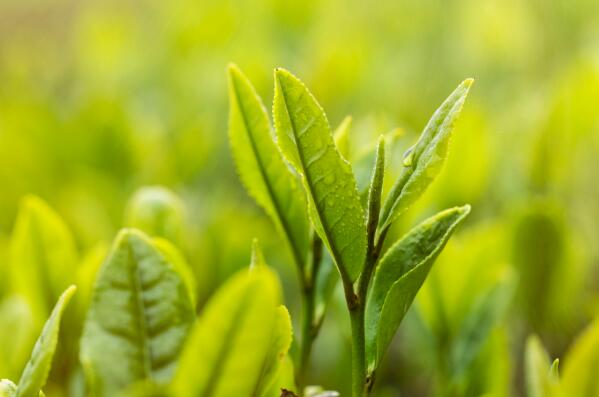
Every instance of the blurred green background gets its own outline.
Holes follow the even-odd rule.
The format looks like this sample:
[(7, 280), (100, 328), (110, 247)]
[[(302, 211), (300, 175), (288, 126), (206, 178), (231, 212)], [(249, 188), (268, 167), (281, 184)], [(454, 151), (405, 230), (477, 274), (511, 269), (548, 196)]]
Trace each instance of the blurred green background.
[[(252, 237), (260, 238), (268, 262), (279, 270), (293, 317), (299, 315), (295, 279), (290, 259), (268, 219), (246, 194), (237, 177), (227, 142), (227, 97), (225, 67), (230, 60), (238, 64), (252, 80), (267, 104), (272, 100), (272, 69), (281, 65), (302, 78), (323, 105), (334, 127), (348, 114), (354, 116), (351, 135), (356, 174), (368, 176), (368, 147), (379, 134), (394, 131), (397, 138), (389, 160), (399, 172), (402, 151), (413, 143), (433, 111), (462, 79), (473, 76), (477, 81), (456, 128), (448, 163), (423, 200), (394, 230), (398, 235), (419, 220), (449, 206), (471, 203), (474, 211), (440, 259), (395, 342), (377, 381), (376, 396), (439, 395), (441, 389), (463, 396), (511, 396), (523, 393), (522, 343), (530, 333), (538, 333), (553, 357), (562, 356), (580, 330), (599, 314), (599, 4), (594, 0), (455, 0), (304, 1), (0, 0), (0, 263), (10, 264), (10, 238), (23, 195), (37, 194), (61, 215), (74, 236), (77, 256), (90, 257), (124, 225), (127, 202), (142, 185), (165, 185), (182, 199), (184, 227), (179, 243), (196, 272), (201, 305), (226, 277), (248, 263)], [(335, 299), (316, 346), (311, 381), (346, 394), (349, 388), (349, 335), (342, 299)], [(475, 350), (459, 348), (473, 335), (462, 337), (477, 310), (489, 314), (488, 329)], [(6, 285), (0, 287), (0, 298), (9, 299)], [(471, 358), (459, 359), (461, 351), (472, 351)]]

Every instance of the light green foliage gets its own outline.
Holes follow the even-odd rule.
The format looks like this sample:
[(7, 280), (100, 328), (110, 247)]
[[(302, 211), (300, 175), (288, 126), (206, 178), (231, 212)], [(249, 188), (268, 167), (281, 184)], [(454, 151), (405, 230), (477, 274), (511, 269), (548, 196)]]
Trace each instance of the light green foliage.
[(304, 267), (308, 245), (309, 227), (306, 216), (306, 204), (295, 174), (285, 162), (274, 141), (274, 137), (265, 107), (251, 84), (236, 66), (230, 65), (228, 71), (230, 108), (229, 119), (229, 137), (238, 172), (245, 187), (254, 198), (266, 211), (284, 237), (291, 250), (295, 262), (300, 268)]
[(382, 135), (378, 140), (374, 170), (371, 179), (368, 195), (367, 210), (367, 228), (369, 239), (369, 244), (371, 247), (374, 243), (375, 234), (378, 224), (380, 213), (381, 201), (384, 178), (385, 164), (385, 140)]
[(175, 267), (145, 235), (132, 229), (125, 229), (119, 233), (108, 257), (98, 274), (81, 341), (81, 351), (80, 356), (90, 388), (95, 396), (111, 396), (137, 382), (148, 380), (164, 383), (170, 381), (182, 344), (193, 321), (194, 315), (188, 287), (181, 278)]
[(405, 236), (391, 247), (382, 259), (376, 272), (367, 302), (366, 313), (366, 342), (369, 368), (373, 370), (377, 367), (403, 318), (420, 288), (424, 282), (432, 265), (458, 224), (470, 213), (470, 206), (464, 206), (446, 210), (425, 221), (413, 229)]
[(366, 254), (366, 235), (364, 215), (350, 164), (342, 158), (335, 146), (330, 126), (323, 109), (301, 81), (285, 70), (277, 69), (275, 73), (275, 94), (273, 108), (278, 143), (286, 157), (301, 175), (309, 200), (311, 218), (316, 230), (330, 251), (344, 279), (354, 281), (360, 273)]
[(138, 189), (131, 198), (127, 206), (125, 217), (125, 226), (139, 229), (151, 236), (164, 238), (176, 243), (181, 243), (184, 232), (184, 228), (185, 210), (184, 205), (177, 195), (168, 189), (161, 186), (149, 186)]
[(152, 241), (153, 245), (159, 250), (164, 257), (172, 266), (184, 283), (187, 289), (192, 306), (195, 308), (197, 297), (197, 287), (195, 278), (193, 271), (180, 250), (171, 242), (162, 238), (154, 238)]
[(14, 397), (16, 393), (17, 388), (15, 384), (9, 380), (7, 379), (1, 379), (0, 382), (0, 397)]
[(574, 344), (570, 349), (564, 360), (564, 368), (562, 374), (560, 385), (560, 397), (576, 396), (579, 397), (599, 397), (599, 321), (595, 320), (578, 338)]
[(352, 116), (346, 116), (334, 131), (333, 134), (335, 145), (342, 157), (348, 161), (352, 160), (351, 159), (351, 140), (349, 134), (351, 129), (352, 121)]
[(455, 122), (462, 109), (465, 100), (473, 80), (468, 78), (458, 86), (454, 91), (435, 112), (425, 128), (417, 143), (406, 152), (403, 161), (404, 168), (400, 176), (395, 183), (384, 204), (381, 216), (381, 230), (385, 229), (394, 221), (411, 205), (420, 197), (439, 173), (447, 155), (452, 130)]
[(20, 378), (15, 396), (18, 397), (35, 397), (39, 396), (42, 388), (45, 384), (49, 373), (56, 348), (59, 334), (61, 318), (66, 306), (75, 292), (77, 287), (71, 286), (61, 295), (49, 318), (43, 328), (41, 334), (34, 347), (29, 361), (26, 366)]
[(181, 357), (178, 370), (172, 384), (173, 395), (177, 397), (190, 396), (217, 397), (240, 396), (262, 396), (269, 386), (268, 380), (276, 371), (269, 359), (276, 355), (278, 362), (284, 358), (290, 339), (290, 327), (288, 315), (279, 306), (281, 292), (277, 278), (266, 266), (256, 266), (251, 271), (242, 270), (219, 289), (204, 309), (187, 342)]
[(75, 281), (75, 268), (77, 255), (73, 239), (69, 230), (59, 216), (45, 203), (40, 199), (34, 196), (28, 196), (22, 200), (11, 240), (10, 277), (13, 283), (13, 290), (24, 297), (31, 308), (40, 328), (43, 320), (48, 317), (54, 303), (69, 284)]
[(500, 321), (507, 308), (512, 296), (513, 288), (513, 281), (507, 276), (503, 279), (498, 280), (489, 290), (482, 293), (478, 298), (473, 307), (469, 312), (456, 336), (456, 342), (451, 351), (450, 366), (453, 378), (459, 378), (471, 363), (483, 346), (492, 330)]
[(31, 347), (34, 341), (36, 336), (34, 332), (34, 319), (30, 308), (25, 300), (17, 296), (12, 296), (4, 299), (0, 304), (0, 359), (0, 376), (12, 379), (16, 378), (21, 372), (29, 356)]

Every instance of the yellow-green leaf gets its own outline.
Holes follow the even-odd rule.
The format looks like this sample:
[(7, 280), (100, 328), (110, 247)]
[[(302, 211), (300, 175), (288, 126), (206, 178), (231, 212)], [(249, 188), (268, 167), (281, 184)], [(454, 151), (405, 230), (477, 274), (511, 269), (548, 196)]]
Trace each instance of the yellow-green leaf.
[(137, 382), (148, 380), (163, 384), (169, 382), (174, 371), (181, 347), (195, 316), (187, 285), (165, 255), (141, 232), (131, 229), (125, 229), (119, 233), (109, 255), (98, 274), (82, 336), (80, 356), (90, 388), (97, 397), (112, 396)]
[(387, 251), (377, 268), (367, 302), (366, 313), (366, 340), (368, 364), (371, 370), (377, 367), (403, 318), (425, 280), (434, 262), (458, 224), (470, 213), (470, 206), (466, 205), (462, 207), (456, 207), (439, 213), (423, 222), (411, 230)]
[(412, 204), (421, 196), (440, 171), (447, 154), (450, 139), (453, 126), (461, 110), (473, 80), (468, 79), (461, 83), (436, 111), (428, 123), (416, 144), (406, 152), (403, 163), (404, 167), (400, 176), (394, 185), (384, 203), (381, 218), (381, 230), (386, 228)]
[(49, 318), (45, 324), (32, 352), (31, 357), (22, 374), (17, 387), (16, 397), (38, 397), (47, 379), (52, 363), (58, 339), (62, 315), (68, 303), (76, 290), (76, 286), (70, 286), (59, 298)]
[(250, 82), (235, 65), (231, 65), (228, 70), (230, 107), (229, 120), (229, 139), (239, 175), (248, 192), (269, 215), (287, 242), (297, 266), (301, 268), (305, 265), (309, 242), (309, 225), (307, 219), (305, 198), (295, 174), (285, 162), (276, 144), (265, 107)]
[(278, 69), (275, 73), (275, 93), (273, 109), (278, 142), (284, 154), (301, 175), (309, 198), (309, 211), (314, 227), (330, 251), (343, 278), (347, 281), (354, 281), (361, 271), (366, 252), (366, 237), (365, 218), (350, 164), (342, 158), (335, 146), (330, 126), (323, 109), (302, 82), (286, 70)]
[(564, 369), (562, 374), (560, 392), (560, 397), (567, 397), (571, 396), (582, 397), (599, 397), (599, 320), (595, 320), (583, 333), (577, 340), (564, 359)]

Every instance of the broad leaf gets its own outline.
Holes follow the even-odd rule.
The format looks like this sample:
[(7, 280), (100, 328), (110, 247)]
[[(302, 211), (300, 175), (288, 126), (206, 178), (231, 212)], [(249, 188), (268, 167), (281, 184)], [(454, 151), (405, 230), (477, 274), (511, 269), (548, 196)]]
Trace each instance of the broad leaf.
[(561, 379), (560, 396), (565, 397), (573, 396), (580, 397), (599, 397), (599, 320), (595, 320), (583, 333), (577, 340), (568, 353), (564, 360), (564, 368)]
[(41, 321), (49, 316), (52, 307), (62, 292), (75, 281), (77, 255), (72, 235), (62, 220), (45, 202), (34, 196), (28, 196), (22, 200), (11, 241), (11, 277), (15, 292), (23, 296), (32, 308), (34, 314), (34, 318), (40, 321), (38, 331), (42, 326)]
[(456, 89), (435, 112), (425, 128), (417, 143), (405, 154), (402, 173), (391, 190), (384, 204), (381, 216), (381, 231), (387, 227), (412, 204), (418, 199), (438, 174), (447, 155), (450, 138), (454, 123), (460, 113), (473, 80), (467, 79), (459, 85)]
[(288, 324), (281, 324), (281, 309), (278, 308), (281, 297), (279, 282), (274, 273), (266, 266), (256, 266), (250, 271), (244, 270), (235, 275), (220, 288), (209, 302), (192, 332), (181, 355), (180, 364), (172, 385), (172, 394), (177, 397), (198, 396), (207, 397), (258, 396), (256, 386), (262, 382), (266, 360), (276, 351), (282, 351), (281, 347), (288, 342), (284, 333), (288, 331)]
[(301, 174), (309, 199), (310, 214), (316, 230), (330, 251), (338, 267), (342, 277), (346, 280), (355, 281), (361, 270), (366, 255), (366, 235), (364, 215), (350, 164), (342, 158), (335, 146), (330, 126), (323, 110), (302, 82), (285, 70), (279, 69), (275, 73), (275, 93), (273, 109), (278, 142), (285, 156)]
[(174, 370), (181, 346), (195, 317), (188, 288), (173, 265), (144, 234), (133, 229), (125, 229), (119, 233), (108, 257), (99, 272), (83, 332), (80, 357), (90, 386), (96, 396), (113, 396), (125, 388), (135, 383), (148, 380), (163, 384), (169, 381)]
[(366, 340), (368, 364), (371, 370), (375, 369), (382, 358), (398, 327), (420, 288), (424, 282), (434, 262), (458, 224), (465, 218), (471, 209), (467, 205), (446, 210), (426, 220), (411, 230), (390, 248), (381, 260), (376, 271), (367, 302), (366, 313)]
[(228, 70), (230, 107), (229, 122), (229, 136), (232, 150), (240, 177), (247, 190), (266, 211), (280, 231), (290, 248), (297, 266), (302, 268), (305, 264), (309, 243), (309, 225), (307, 219), (305, 198), (300, 188), (297, 177), (285, 162), (275, 142), (266, 110), (255, 90), (248, 80), (235, 65), (231, 65)]
[(31, 357), (22, 374), (17, 387), (16, 397), (35, 397), (39, 396), (42, 387), (44, 386), (50, 370), (58, 339), (62, 315), (68, 303), (76, 290), (76, 286), (71, 286), (61, 295), (49, 318), (45, 324), (32, 352)]

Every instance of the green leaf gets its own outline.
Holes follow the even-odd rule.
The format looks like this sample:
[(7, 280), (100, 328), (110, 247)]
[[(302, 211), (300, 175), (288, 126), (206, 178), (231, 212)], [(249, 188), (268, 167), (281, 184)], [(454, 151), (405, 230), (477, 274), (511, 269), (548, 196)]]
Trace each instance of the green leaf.
[(62, 220), (44, 201), (34, 196), (27, 196), (21, 202), (19, 212), (11, 240), (11, 276), (14, 291), (24, 297), (31, 307), (34, 314), (34, 318), (40, 322), (37, 326), (37, 330), (41, 329), (43, 319), (48, 317), (54, 303), (65, 289), (75, 281), (77, 254), (73, 238), (69, 230)]
[(470, 213), (470, 205), (445, 210), (426, 220), (411, 230), (388, 250), (378, 265), (367, 301), (366, 314), (366, 344), (368, 365), (371, 370), (376, 369), (402, 320), (427, 276), (434, 262), (458, 224)]
[(417, 143), (406, 152), (403, 163), (404, 167), (400, 176), (391, 190), (383, 206), (380, 230), (384, 230), (413, 203), (420, 197), (439, 173), (447, 155), (450, 138), (454, 123), (460, 113), (473, 80), (468, 78), (458, 86), (454, 91), (436, 111), (425, 128)]
[(220, 288), (209, 302), (192, 332), (181, 355), (180, 364), (172, 385), (173, 395), (177, 397), (197, 396), (208, 397), (258, 396), (256, 387), (260, 384), (267, 359), (276, 351), (281, 352), (287, 340), (285, 333), (288, 329), (288, 324), (281, 325), (281, 309), (278, 308), (281, 297), (279, 282), (275, 274), (267, 266), (256, 266), (250, 271), (244, 270), (236, 274)]
[(280, 397), (283, 389), (294, 390), (296, 389), (294, 375), (294, 369), (293, 362), (288, 353), (284, 358), (282, 362), (279, 370), (276, 377), (272, 383), (269, 389), (265, 395), (265, 397)]
[(580, 397), (599, 397), (599, 320), (595, 320), (581, 335), (570, 349), (567, 354), (564, 361), (565, 363), (561, 379), (560, 396), (565, 397), (573, 396)]
[(249, 81), (236, 66), (230, 65), (228, 70), (230, 106), (229, 121), (229, 139), (239, 175), (248, 192), (264, 209), (271, 218), (289, 246), (297, 266), (302, 269), (305, 264), (309, 245), (309, 225), (307, 219), (305, 197), (299, 186), (297, 177), (284, 160), (273, 138), (273, 134), (264, 105)]
[(513, 284), (510, 276), (499, 280), (490, 289), (479, 298), (467, 315), (456, 337), (456, 341), (451, 352), (451, 366), (454, 378), (461, 376), (471, 363), (482, 348), (492, 330), (500, 321), (507, 308), (513, 292)]
[(58, 339), (62, 315), (68, 303), (76, 290), (76, 286), (71, 286), (61, 295), (43, 329), (32, 351), (31, 357), (24, 370), (18, 383), (16, 397), (35, 397), (39, 396), (41, 389), (45, 384), (50, 370)]
[(150, 186), (143, 187), (136, 191), (128, 203), (125, 218), (125, 226), (139, 229), (153, 237), (161, 237), (169, 240), (177, 244), (181, 242), (184, 231), (185, 208), (181, 199), (173, 191), (161, 186)]
[(352, 123), (352, 117), (347, 115), (333, 133), (335, 145), (343, 158), (349, 161), (351, 158), (351, 143), (349, 137), (349, 133)]
[(144, 234), (133, 229), (125, 229), (119, 233), (109, 255), (98, 274), (82, 336), (80, 357), (90, 386), (96, 396), (112, 396), (135, 383), (148, 380), (161, 384), (168, 383), (174, 371), (181, 347), (195, 316), (187, 287), (174, 266)]
[(302, 82), (285, 70), (277, 69), (275, 73), (275, 93), (273, 109), (278, 142), (285, 156), (301, 174), (309, 199), (309, 211), (316, 231), (331, 252), (342, 278), (346, 281), (355, 281), (362, 268), (366, 252), (366, 232), (364, 216), (350, 164), (342, 158), (335, 146), (329, 123), (323, 110)]
[(367, 229), (369, 241), (369, 245), (373, 247), (375, 234), (378, 224), (380, 212), (382, 190), (383, 186), (385, 166), (385, 141), (383, 136), (381, 136), (378, 141), (374, 170), (372, 176), (368, 196), (368, 202), (367, 206), (368, 210), (367, 219)]
[(538, 337), (535, 335), (529, 337), (526, 344), (525, 359), (525, 365), (526, 385), (527, 397), (547, 397), (551, 396), (551, 389), (557, 380), (553, 373), (554, 369), (553, 365), (550, 365), (549, 357)]

